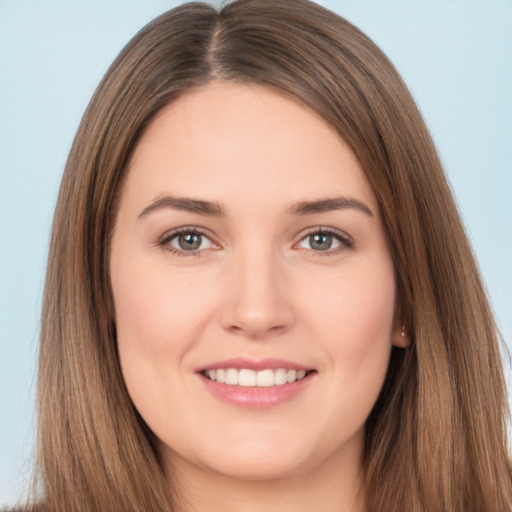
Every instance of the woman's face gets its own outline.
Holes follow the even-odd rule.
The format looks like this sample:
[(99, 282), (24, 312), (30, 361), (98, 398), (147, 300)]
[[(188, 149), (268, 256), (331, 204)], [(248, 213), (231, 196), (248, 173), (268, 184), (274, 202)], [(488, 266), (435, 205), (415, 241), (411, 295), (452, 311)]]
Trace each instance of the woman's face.
[(163, 109), (144, 134), (134, 154), (123, 190), (112, 242), (111, 273), (120, 360), (126, 385), (135, 407), (158, 438), (165, 459), (174, 466), (247, 479), (267, 479), (303, 473), (324, 467), (358, 467), (362, 451), (364, 425), (384, 381), (392, 344), (401, 344), (401, 324), (395, 313), (395, 283), (393, 266), (374, 195), (353, 152), (323, 120), (297, 102), (258, 86), (217, 82), (190, 92)]

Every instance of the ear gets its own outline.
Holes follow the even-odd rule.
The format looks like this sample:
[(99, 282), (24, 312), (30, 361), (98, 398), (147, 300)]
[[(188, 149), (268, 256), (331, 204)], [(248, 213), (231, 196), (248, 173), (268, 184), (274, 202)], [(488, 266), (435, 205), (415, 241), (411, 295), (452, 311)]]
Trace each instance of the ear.
[(407, 328), (404, 324), (400, 322), (397, 326), (394, 326), (392, 336), (392, 342), (393, 346), (399, 347), (401, 348), (405, 348), (409, 346), (411, 342), (411, 337), (408, 332)]
[(399, 304), (395, 312), (395, 317), (393, 322), (392, 339), (392, 344), (397, 347), (404, 348), (409, 346), (411, 342), (411, 334), (408, 329), (405, 322), (403, 313), (402, 309)]

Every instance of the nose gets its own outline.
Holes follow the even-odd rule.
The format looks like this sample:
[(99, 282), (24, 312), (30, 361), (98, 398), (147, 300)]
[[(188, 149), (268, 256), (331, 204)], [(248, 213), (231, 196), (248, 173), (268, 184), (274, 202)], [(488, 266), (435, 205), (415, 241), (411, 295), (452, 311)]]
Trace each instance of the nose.
[(270, 250), (263, 254), (262, 252), (242, 255), (234, 262), (229, 271), (229, 277), (226, 281), (225, 298), (221, 313), (221, 322), (224, 329), (251, 339), (264, 339), (284, 332), (290, 329), (295, 320), (294, 310), (292, 306), (290, 284), (282, 267), (278, 262), (279, 258)]

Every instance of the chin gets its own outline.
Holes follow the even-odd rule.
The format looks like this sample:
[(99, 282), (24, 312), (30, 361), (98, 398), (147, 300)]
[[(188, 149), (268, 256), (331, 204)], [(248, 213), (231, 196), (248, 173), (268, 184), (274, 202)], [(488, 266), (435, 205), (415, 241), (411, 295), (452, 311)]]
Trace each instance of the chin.
[(242, 442), (220, 443), (212, 447), (196, 447), (195, 456), (188, 454), (187, 459), (203, 471), (216, 474), (225, 478), (249, 482), (280, 480), (292, 479), (306, 475), (311, 471), (319, 468), (333, 455), (328, 448), (320, 443), (308, 443), (306, 439), (298, 440), (289, 435), (285, 437), (279, 436), (272, 439), (265, 439), (254, 435), (251, 442), (247, 443), (247, 438)]
[(250, 482), (261, 481), (261, 482), (291, 478), (307, 470), (303, 461), (291, 460), (275, 455), (272, 457), (264, 457), (256, 455), (250, 458), (246, 457), (242, 459), (238, 457), (229, 456), (213, 465), (205, 466), (205, 468), (218, 474), (231, 479)]

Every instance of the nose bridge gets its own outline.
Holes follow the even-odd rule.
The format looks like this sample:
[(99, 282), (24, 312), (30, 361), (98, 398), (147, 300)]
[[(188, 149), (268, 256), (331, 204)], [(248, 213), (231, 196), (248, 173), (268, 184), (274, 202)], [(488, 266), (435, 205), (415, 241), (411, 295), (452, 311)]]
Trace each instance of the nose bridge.
[(287, 329), (293, 321), (293, 313), (288, 290), (286, 284), (286, 278), (279, 255), (267, 241), (267, 244), (247, 244), (245, 248), (239, 247), (233, 257), (229, 271), (230, 279), (223, 311), (223, 323), (225, 328), (233, 332), (240, 333), (252, 338), (259, 338), (267, 335), (271, 332), (280, 332)]

